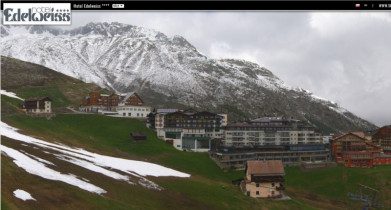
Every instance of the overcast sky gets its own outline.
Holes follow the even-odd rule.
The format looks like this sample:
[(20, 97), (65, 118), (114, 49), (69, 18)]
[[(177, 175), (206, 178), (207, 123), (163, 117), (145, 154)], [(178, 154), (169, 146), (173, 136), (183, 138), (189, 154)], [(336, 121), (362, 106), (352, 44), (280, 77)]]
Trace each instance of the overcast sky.
[(289, 86), (307, 88), (316, 95), (335, 101), (341, 106), (346, 108), (359, 116), (372, 122), (379, 126), (386, 124), (391, 124), (391, 13), (373, 12), (207, 12), (80, 12), (74, 11), (72, 15), (72, 27), (84, 25), (90, 22), (121, 22), (157, 30), (170, 36), (177, 35), (183, 36), (201, 52), (212, 58), (239, 58), (255, 62), (269, 69)]

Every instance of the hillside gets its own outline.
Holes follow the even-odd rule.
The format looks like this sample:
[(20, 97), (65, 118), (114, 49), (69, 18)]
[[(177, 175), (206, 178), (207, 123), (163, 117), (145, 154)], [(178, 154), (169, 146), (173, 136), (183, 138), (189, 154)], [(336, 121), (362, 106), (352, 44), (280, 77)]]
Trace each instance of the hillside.
[(91, 23), (82, 27), (71, 30), (63, 30), (54, 28), (38, 26), (28, 27), (16, 27), (2, 26), (2, 55), (19, 59), (39, 64), (86, 82), (92, 82), (104, 88), (118, 92), (136, 91), (144, 96), (145, 100), (158, 108), (171, 106), (180, 104), (181, 107), (195, 107), (212, 111), (228, 112), (230, 121), (235, 121), (264, 116), (276, 116), (285, 115), (304, 120), (319, 127), (324, 133), (336, 132), (344, 130), (369, 130), (375, 128), (373, 124), (357, 116), (333, 102), (316, 96), (309, 91), (288, 86), (269, 70), (254, 63), (242, 60), (230, 59), (211, 59), (201, 53), (190, 43), (184, 38), (179, 36), (169, 37), (157, 31), (119, 23)]
[[(292, 201), (277, 202), (269, 200), (258, 200), (243, 195), (237, 187), (232, 185), (230, 181), (245, 176), (243, 171), (223, 172), (206, 154), (183, 152), (177, 150), (157, 138), (155, 133), (138, 120), (86, 114), (61, 114), (65, 106), (78, 104), (75, 95), (81, 97), (93, 89), (102, 90), (95, 85), (84, 83), (50, 71), (46, 69), (37, 73), (45, 75), (55, 75), (56, 79), (49, 77), (43, 82), (34, 82), (41, 77), (31, 77), (32, 81), (19, 80), (20, 87), (7, 86), (7, 91), (15, 91), (19, 97), (35, 96), (41, 94), (51, 94), (57, 116), (51, 119), (28, 117), (17, 108), (21, 100), (1, 95), (2, 111), (2, 122), (21, 130), (14, 131), (48, 143), (40, 144), (21, 141), (2, 135), (2, 147), (10, 148), (41, 162), (46, 161), (46, 166), (74, 179), (78, 179), (103, 189), (107, 193), (97, 194), (60, 181), (49, 180), (27, 172), (16, 164), (21, 164), (5, 153), (1, 151), (1, 209), (51, 209), (60, 207), (66, 209), (170, 209), (178, 208), (191, 209), (358, 209), (362, 204), (350, 200), (345, 196), (346, 192), (357, 192), (356, 182), (362, 183), (380, 190), (379, 198), (386, 206), (390, 206), (391, 167), (387, 166), (368, 169), (345, 168), (341, 166), (333, 168), (304, 173), (297, 167), (286, 168), (286, 190)], [(123, 171), (100, 165), (105, 173), (92, 171), (91, 161), (97, 161), (80, 154), (84, 153), (94, 156), (106, 156), (152, 163), (191, 175), (190, 178), (155, 176), (145, 176), (146, 179), (158, 185), (162, 190), (149, 189), (140, 184), (132, 185), (120, 179), (114, 179), (104, 174), (128, 176), (134, 181), (140, 179)], [(29, 73), (29, 63), (6, 58), (2, 58), (2, 73), (10, 73), (4, 67), (16, 69), (13, 64), (21, 65), (19, 74)], [(147, 132), (147, 142), (136, 143), (130, 140), (129, 134), (133, 131)], [(22, 201), (12, 194), (17, 188), (29, 192), (36, 201)], [(88, 158), (90, 163), (81, 166), (80, 158)], [(65, 150), (56, 150), (45, 145), (55, 144), (57, 148), (68, 148)], [(79, 147), (79, 155), (73, 153), (64, 153), (64, 151), (76, 151)], [(79, 158), (79, 162), (72, 162), (75, 158)]]
[[(65, 75), (47, 68), (43, 66), (27, 62), (21, 61), (17, 59), (1, 56), (1, 88), (4, 90), (10, 91), (15, 93), (23, 98), (38, 97), (48, 96), (56, 100), (53, 101), (54, 110), (57, 112), (70, 112), (65, 107), (71, 106), (71, 107), (76, 108), (80, 105), (82, 97), (83, 97), (91, 91), (95, 91), (108, 92), (108, 91), (92, 83), (85, 83), (77, 79)], [(2, 115), (11, 114), (7, 108), (7, 106), (2, 106)]]
[[(77, 166), (58, 157), (60, 153), (33, 143), (17, 141), (3, 136), (1, 145), (11, 148), (35, 158), (39, 158), (54, 164), (54, 166), (48, 165), (48, 167), (66, 174), (71, 174), (75, 177), (85, 180), (106, 191), (101, 195), (83, 190), (62, 182), (49, 180), (27, 173), (22, 169), (16, 166), (11, 157), (2, 152), (2, 190), (2, 209), (50, 209), (59, 207), (67, 209), (71, 208), (84, 209), (170, 209), (180, 207), (188, 209), (251, 209), (288, 208), (298, 209), (306, 205), (289, 202), (276, 203), (269, 201), (260, 201), (244, 196), (237, 187), (231, 185), (230, 180), (243, 176), (243, 172), (225, 173), (218, 168), (205, 154), (180, 152), (157, 138), (155, 134), (138, 120), (92, 115), (59, 114), (51, 120), (28, 117), (21, 113), (10, 116), (4, 116), (2, 120), (6, 123), (21, 129), (21, 133), (58, 145), (79, 148), (97, 154), (107, 155), (127, 159), (156, 163), (191, 174), (191, 178), (161, 177), (146, 176), (146, 178), (160, 186), (162, 190), (149, 189), (141, 185), (132, 185), (122, 181), (109, 178), (105, 175)], [(22, 189), (30, 193), (38, 201), (22, 201), (14, 197), (11, 193), (17, 189)], [(148, 142), (134, 143), (128, 138), (131, 131), (142, 131), (147, 133)], [(123, 171), (113, 170), (117, 173), (125, 175)], [(6, 96), (2, 96), (2, 101), (10, 99)]]
[[(297, 167), (286, 168), (286, 183), (287, 193), (294, 200), (280, 202), (253, 199), (242, 194), (238, 187), (232, 185), (230, 181), (244, 176), (243, 171), (233, 172), (223, 172), (206, 154), (183, 152), (176, 150), (171, 146), (158, 139), (155, 134), (138, 120), (91, 115), (59, 114), (51, 120), (29, 117), (22, 114), (16, 114), (11, 116), (5, 116), (2, 120), (9, 125), (19, 128), (21, 133), (52, 143), (77, 148), (98, 154), (106, 155), (133, 160), (137, 160), (155, 163), (192, 175), (190, 178), (162, 177), (147, 176), (147, 179), (161, 186), (165, 190), (159, 191), (146, 188), (140, 185), (133, 185), (127, 184), (120, 180), (115, 180), (62, 160), (53, 155), (53, 150), (38, 149), (39, 145), (16, 141), (6, 137), (2, 137), (2, 145), (43, 159), (56, 165), (50, 167), (63, 173), (69, 173), (87, 180), (91, 183), (107, 191), (107, 193), (99, 195), (56, 181), (51, 181), (27, 173), (22, 169), (16, 166), (12, 159), (2, 152), (2, 209), (54, 208), (60, 205), (64, 208), (93, 209), (100, 208), (133, 209), (169, 209), (181, 207), (188, 209), (309, 209), (347, 209), (359, 208), (361, 204), (350, 200), (345, 196), (345, 192), (354, 192), (358, 190), (356, 183), (366, 184), (382, 191), (379, 195), (380, 200), (390, 206), (391, 167), (387, 166), (368, 169), (360, 169), (340, 167), (304, 173)], [(11, 193), (17, 189), (23, 189), (30, 193), (38, 201), (22, 201), (14, 197)], [(134, 143), (128, 138), (131, 131), (147, 132), (148, 142)], [(9, 100), (9, 97), (2, 96), (2, 100)], [(122, 175), (123, 172), (115, 170)]]

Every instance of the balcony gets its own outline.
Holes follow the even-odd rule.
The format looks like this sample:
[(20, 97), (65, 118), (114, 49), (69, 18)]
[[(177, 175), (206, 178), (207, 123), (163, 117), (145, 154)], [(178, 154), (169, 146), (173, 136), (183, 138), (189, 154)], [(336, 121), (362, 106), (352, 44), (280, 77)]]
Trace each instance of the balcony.
[(285, 188), (281, 183), (279, 187), (276, 187), (276, 190), (279, 191), (285, 190)]

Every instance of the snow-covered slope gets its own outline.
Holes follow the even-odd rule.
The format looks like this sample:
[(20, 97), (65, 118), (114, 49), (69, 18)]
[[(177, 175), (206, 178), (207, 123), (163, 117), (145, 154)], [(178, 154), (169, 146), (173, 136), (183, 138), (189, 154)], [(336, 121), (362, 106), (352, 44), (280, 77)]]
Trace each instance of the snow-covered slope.
[[(147, 179), (146, 176), (153, 176), (157, 177), (162, 176), (190, 177), (190, 175), (164, 167), (159, 165), (141, 161), (137, 161), (107, 156), (86, 151), (80, 148), (72, 148), (64, 145), (54, 144), (32, 137), (19, 133), (17, 129), (8, 125), (0, 121), (1, 135), (15, 141), (23, 142), (23, 146), (30, 147), (35, 147), (55, 157), (60, 160), (68, 162), (91, 171), (102, 174), (111, 178), (123, 181), (131, 185), (138, 184), (150, 189), (161, 190), (160, 186)], [(75, 175), (62, 173), (58, 171), (56, 165), (42, 158), (37, 157), (21, 150), (17, 150), (6, 146), (0, 145), (0, 152), (10, 157), (16, 165), (31, 174), (39, 176), (45, 179), (63, 182), (93, 193), (102, 194), (108, 192), (97, 185), (100, 183), (92, 183), (82, 177), (76, 177)]]
[[(209, 93), (209, 88), (204, 86), (203, 79), (207, 78), (240, 87), (244, 79), (251, 78), (254, 83), (277, 90), (283, 83), (269, 71), (255, 64), (244, 61), (237, 63), (232, 60), (219, 60), (209, 59), (197, 51), (198, 50), (180, 36), (168, 37), (161, 33), (139, 27), (116, 23), (109, 24), (105, 23), (91, 23), (83, 27), (69, 31), (53, 30), (46, 30), (42, 27), (25, 27), (14, 27), (4, 28), (8, 35), (4, 35), (2, 42), (3, 46), (2, 55), (40, 64), (73, 77), (79, 78), (86, 82), (92, 82), (119, 92), (125, 92), (129, 86), (142, 86), (148, 84), (155, 85), (163, 94), (167, 91), (193, 92), (204, 95)], [(217, 69), (213, 72), (208, 72), (207, 67)]]
[[(217, 111), (231, 112), (232, 119), (240, 119), (256, 117), (263, 115), (289, 115), (308, 120), (318, 117), (319, 113), (311, 113), (311, 107), (303, 108), (305, 104), (311, 104), (325, 108), (335, 114), (344, 116), (346, 120), (359, 125), (347, 126), (351, 128), (361, 126), (366, 128), (373, 127), (373, 125), (357, 117), (334, 104), (330, 104), (327, 100), (321, 100), (315, 96), (301, 89), (292, 89), (270, 71), (254, 63), (242, 60), (230, 59), (210, 59), (201, 53), (181, 36), (169, 37), (157, 31), (119, 23), (90, 23), (85, 26), (71, 30), (63, 30), (47, 27), (38, 26), (28, 27), (10, 27), (2, 26), (2, 55), (19, 59), (39, 64), (87, 82), (92, 82), (117, 92), (137, 91), (149, 96), (157, 94), (168, 97), (171, 101), (188, 106), (194, 106), (211, 109)], [(151, 96), (145, 101), (150, 101), (151, 105), (158, 106), (161, 100)], [(297, 99), (306, 98), (304, 102)]]

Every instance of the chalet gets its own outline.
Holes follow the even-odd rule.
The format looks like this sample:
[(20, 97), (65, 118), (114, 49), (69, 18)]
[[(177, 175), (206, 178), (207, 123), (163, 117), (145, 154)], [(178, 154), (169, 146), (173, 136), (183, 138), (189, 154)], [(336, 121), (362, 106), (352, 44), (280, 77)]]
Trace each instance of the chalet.
[(348, 167), (371, 167), (375, 165), (391, 164), (391, 155), (388, 155), (381, 152), (380, 148), (367, 140), (363, 132), (344, 132), (346, 133), (339, 134), (332, 137), (330, 142), (330, 146), (332, 150), (332, 155), (337, 163), (341, 163)]
[(383, 126), (372, 133), (371, 138), (371, 142), (375, 145), (379, 147), (387, 154), (391, 154), (391, 126)]
[(27, 112), (32, 113), (50, 113), (52, 112), (51, 103), (52, 100), (48, 97), (36, 97), (38, 98), (33, 98), (25, 99), (23, 107)]
[(117, 111), (119, 116), (126, 117), (147, 118), (148, 114), (152, 111), (152, 107), (143, 106), (144, 102), (139, 95), (135, 92), (132, 92), (125, 95), (122, 95), (118, 104), (116, 110)]
[(97, 112), (100, 110), (111, 111), (115, 111), (115, 110), (118, 105), (120, 98), (120, 96), (116, 94), (102, 94), (99, 92), (90, 92), (89, 95), (82, 99), (82, 102), (81, 111), (90, 112)]
[(137, 93), (133, 92), (126, 94), (102, 94), (98, 92), (90, 92), (89, 95), (82, 99), (82, 104), (79, 109), (80, 111), (85, 112), (90, 112), (102, 114), (107, 115), (115, 115), (124, 117), (146, 118), (151, 111), (151, 107), (143, 106), (144, 102)]
[(272, 198), (281, 197), (284, 186), (281, 184), (285, 181), (283, 177), (285, 174), (284, 168), (281, 160), (265, 160), (267, 161), (259, 160), (253, 160), (251, 161), (247, 161), (247, 165), (245, 171), (246, 175), (242, 183), (242, 189), (246, 195), (257, 198)]

